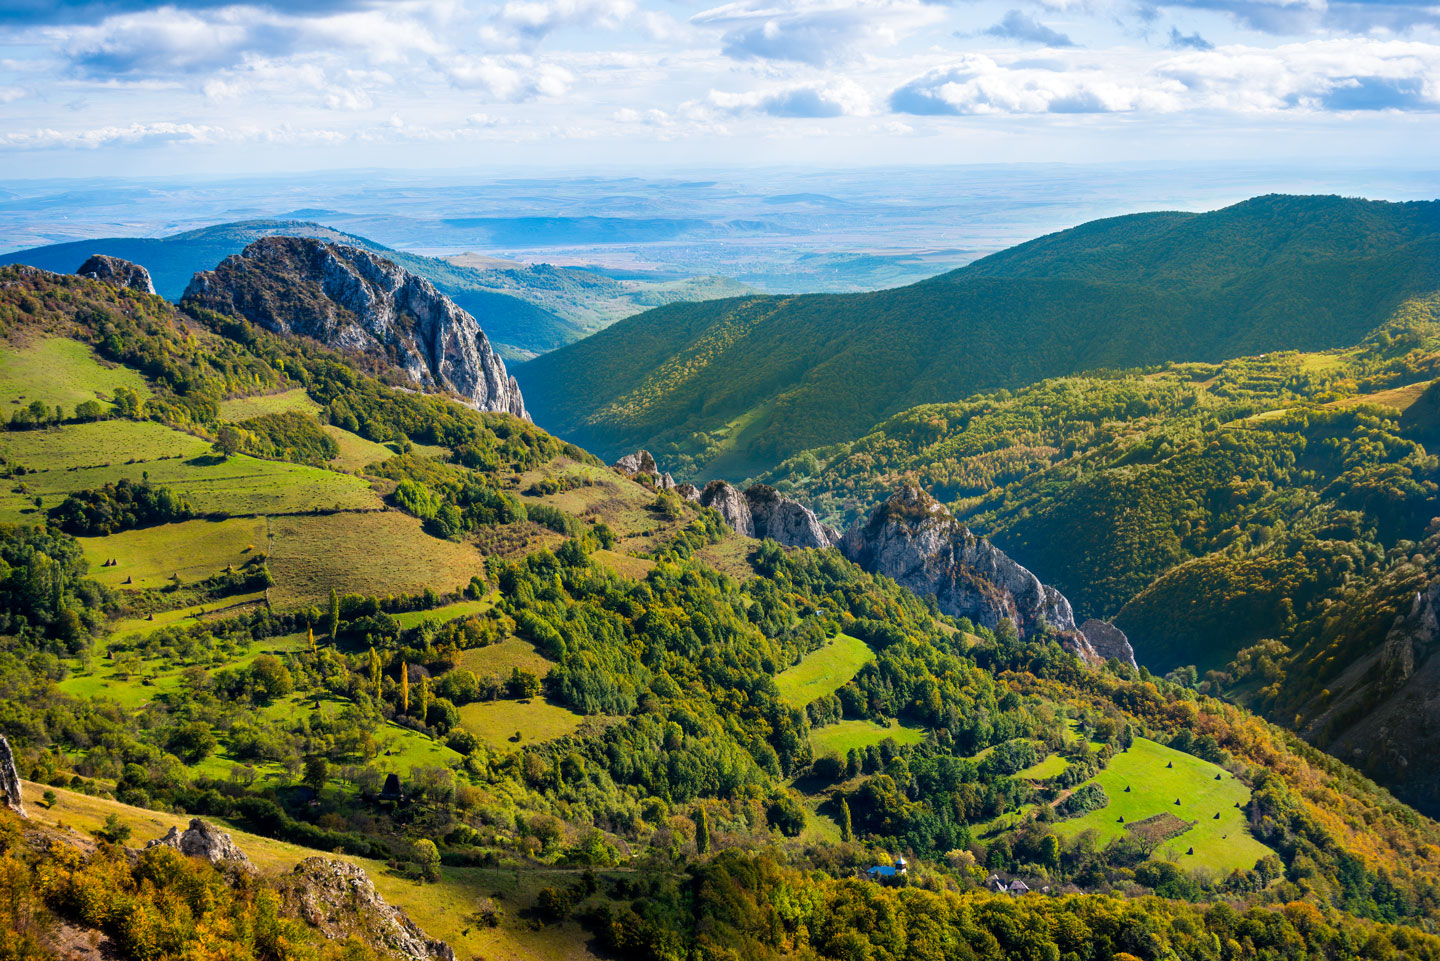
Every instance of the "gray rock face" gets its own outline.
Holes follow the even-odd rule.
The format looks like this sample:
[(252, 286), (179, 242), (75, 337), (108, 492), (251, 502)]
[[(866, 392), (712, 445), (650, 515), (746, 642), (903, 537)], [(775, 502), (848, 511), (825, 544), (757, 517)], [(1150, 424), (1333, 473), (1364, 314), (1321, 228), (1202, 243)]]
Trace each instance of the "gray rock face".
[(711, 481), (699, 495), (698, 502), (719, 512), (726, 522), (740, 534), (761, 539), (771, 539), (786, 546), (796, 547), (823, 548), (835, 546), (840, 538), (838, 532), (820, 523), (812, 511), (795, 501), (782, 496), (772, 488), (765, 485), (755, 485), (743, 492), (725, 481)]
[(1415, 595), (1407, 612), (1397, 617), (1382, 644), (1356, 660), (1326, 686), (1330, 694), (1325, 711), (1309, 721), (1300, 733), (1323, 749), (1389, 786), (1399, 798), (1424, 810), (1440, 805), (1440, 770), (1433, 762), (1440, 750), (1440, 657), (1435, 656), (1440, 650), (1440, 578)]
[(132, 289), (153, 295), (156, 293), (150, 274), (144, 267), (122, 259), (107, 255), (92, 255), (76, 271), (77, 275), (94, 279), (119, 287)]
[(625, 455), (611, 465), (613, 469), (629, 475), (644, 473), (655, 475), (659, 474), (658, 466), (649, 451), (643, 449), (633, 453)]
[(1108, 622), (1092, 618), (1081, 624), (1079, 629), (1089, 643), (1097, 656), (1102, 660), (1115, 659), (1132, 667), (1138, 668), (1133, 649), (1124, 632)]
[(699, 503), (701, 491), (693, 485), (688, 483), (680, 483), (674, 487), (677, 494), (683, 499), (692, 502)]
[(419, 961), (455, 961), (454, 951), (444, 942), (429, 938), (403, 910), (388, 904), (378, 892), (364, 870), (347, 862), (312, 856), (302, 861), (279, 884), (282, 896), (307, 922), (316, 927), (328, 938), (339, 940), (355, 935), (367, 944), (393, 956)]
[(330, 347), (361, 354), (402, 373), (418, 389), (451, 391), (478, 410), (502, 412), (528, 418), (519, 388), (493, 349), (478, 322), (422, 278), (366, 250), (305, 238), (268, 236), (251, 244), (241, 254), (228, 257), (214, 270), (196, 273), (185, 293), (184, 301), (248, 320), (273, 332), (310, 337)]
[(199, 818), (192, 818), (187, 830), (183, 832), (172, 826), (167, 834), (146, 844), (147, 849), (158, 846), (169, 846), (188, 856), (204, 859), (211, 864), (232, 867), (252, 874), (256, 869), (242, 850), (234, 844), (230, 836), (213, 825)]
[(23, 804), (20, 780), (12, 751), (6, 737), (0, 733), (0, 800), (11, 810), (23, 818), (27, 816)]
[(982, 538), (978, 538), (954, 518), (948, 510), (914, 485), (907, 485), (846, 533), (839, 547), (849, 559), (870, 572), (887, 576), (921, 597), (934, 595), (941, 611), (994, 629), (1004, 618), (1013, 621), (1021, 637), (1027, 637), (1047, 625), (1059, 634), (1064, 646), (1091, 664), (1101, 660), (1076, 625), (1070, 603), (1057, 591), (1042, 584), (1036, 576)]

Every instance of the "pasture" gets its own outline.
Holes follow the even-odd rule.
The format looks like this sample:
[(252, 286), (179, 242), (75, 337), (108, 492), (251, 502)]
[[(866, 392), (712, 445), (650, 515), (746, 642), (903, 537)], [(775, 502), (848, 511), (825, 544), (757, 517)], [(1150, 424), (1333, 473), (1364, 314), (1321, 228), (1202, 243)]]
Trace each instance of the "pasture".
[[(1072, 836), (1086, 830), (1094, 830), (1101, 845), (1125, 834), (1126, 825), (1167, 813), (1194, 825), (1157, 848), (1153, 857), (1167, 858), (1188, 869), (1207, 869), (1221, 876), (1235, 869), (1248, 869), (1272, 850), (1250, 835), (1243, 806), (1250, 800), (1250, 789), (1227, 771), (1211, 763), (1145, 739), (1135, 739), (1128, 751), (1113, 756), (1108, 767), (1092, 780), (1104, 789), (1110, 802), (1098, 810), (1054, 824), (1057, 835)], [(1185, 853), (1193, 847), (1194, 855)]]
[(891, 738), (898, 746), (907, 746), (921, 743), (926, 735), (925, 729), (899, 724), (884, 726), (869, 720), (844, 720), (837, 723), (811, 729), (810, 740), (813, 754), (817, 757), (833, 752), (843, 757), (852, 749), (864, 749)]
[(822, 647), (806, 655), (799, 663), (776, 676), (775, 682), (783, 700), (794, 707), (802, 708), (818, 698), (833, 693), (854, 677), (864, 665), (874, 658), (875, 654), (863, 641), (842, 633)]
[(316, 415), (322, 407), (311, 398), (303, 387), (283, 392), (231, 399), (220, 402), (218, 406), (219, 419), (236, 423), (259, 416), (297, 411)]
[[(518, 748), (555, 739), (571, 733), (578, 729), (584, 718), (562, 707), (547, 703), (542, 697), (520, 700), (501, 700), (470, 703), (459, 708), (462, 726), (490, 747), (499, 748)], [(518, 731), (520, 739), (514, 739)]]
[(491, 595), (481, 599), (462, 601), (428, 610), (407, 612), (395, 616), (403, 629), (409, 630), (426, 621), (441, 624), (460, 618), (484, 612), (494, 606), (496, 595)]
[(107, 408), (116, 387), (132, 388), (143, 399), (151, 393), (142, 374), (129, 368), (100, 361), (87, 344), (61, 337), (48, 337), (20, 345), (6, 344), (0, 351), (0, 401), (1, 409), (9, 411), (37, 400), (51, 409), (58, 405), (63, 407), (67, 416), (73, 414), (76, 405), (87, 400), (101, 400)]
[(394, 511), (272, 517), (270, 567), (276, 582), (271, 594), (272, 602), (282, 608), (324, 602), (332, 590), (378, 595), (418, 593), (428, 586), (445, 592), (465, 586), (473, 575), (484, 576), (483, 559), (473, 545), (437, 539), (423, 532), (419, 519)]
[(467, 649), (461, 653), (456, 668), (470, 671), (480, 678), (491, 676), (503, 679), (509, 676), (515, 667), (543, 678), (553, 666), (553, 662), (541, 655), (530, 642), (516, 637), (509, 637), (499, 643), (484, 647)]
[[(158, 588), (169, 583), (173, 574), (178, 574), (183, 583), (192, 583), (223, 571), (229, 566), (241, 566), (258, 553), (265, 553), (268, 548), (267, 524), (264, 518), (233, 518), (219, 521), (194, 520), (121, 532), (107, 536), (78, 538), (90, 566), (90, 576), (109, 587), (120, 587), (130, 577), (135, 589)], [(101, 566), (109, 559), (118, 563), (109, 567)]]

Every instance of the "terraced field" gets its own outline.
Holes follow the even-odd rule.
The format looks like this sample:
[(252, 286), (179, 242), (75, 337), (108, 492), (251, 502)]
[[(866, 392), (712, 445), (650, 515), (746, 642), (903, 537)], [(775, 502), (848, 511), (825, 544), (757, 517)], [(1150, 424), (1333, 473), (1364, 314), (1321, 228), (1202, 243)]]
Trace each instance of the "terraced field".
[(863, 641), (842, 633), (824, 646), (804, 657), (801, 662), (776, 676), (775, 682), (782, 698), (794, 707), (802, 708), (818, 698), (833, 693), (854, 677), (864, 665), (874, 658), (875, 654)]

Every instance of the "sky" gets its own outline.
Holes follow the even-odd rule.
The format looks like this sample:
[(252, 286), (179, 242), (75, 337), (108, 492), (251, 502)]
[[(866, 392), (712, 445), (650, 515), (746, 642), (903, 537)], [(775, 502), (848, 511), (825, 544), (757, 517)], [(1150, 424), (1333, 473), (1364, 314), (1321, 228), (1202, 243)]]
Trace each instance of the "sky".
[(1440, 144), (1440, 6), (1393, 0), (742, 0), (717, 4), (710, 0), (295, 0), (286, 3), (207, 0), (160, 4), (137, 0), (0, 0), (0, 167), (8, 178), (320, 170), (365, 166), (514, 169), (765, 163), (827, 164), (1083, 162), (1424, 162)]

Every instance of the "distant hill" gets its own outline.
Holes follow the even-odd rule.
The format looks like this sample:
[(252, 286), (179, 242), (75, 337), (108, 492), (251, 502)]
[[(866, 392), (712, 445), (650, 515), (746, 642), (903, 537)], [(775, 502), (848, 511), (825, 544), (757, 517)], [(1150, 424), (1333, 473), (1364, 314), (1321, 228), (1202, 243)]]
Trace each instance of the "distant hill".
[(906, 287), (866, 294), (751, 297), (664, 307), (620, 322), (605, 331), (525, 365), (516, 372), (539, 423), (607, 455), (644, 445), (687, 477), (759, 473), (800, 450), (853, 438), (884, 417), (919, 403), (956, 400), (986, 389), (1018, 387), (1052, 375), (1173, 360), (1214, 361), (1284, 348), (1318, 350), (1355, 342), (1383, 321), (1405, 298), (1440, 287), (1440, 205), (1273, 195), (1205, 214), (1165, 212), (1101, 220), (1029, 242), (949, 273)]
[(222, 224), (160, 238), (104, 238), (50, 245), (0, 255), (0, 265), (21, 263), (63, 273), (73, 272), (89, 255), (106, 253), (147, 267), (160, 295), (178, 301), (194, 273), (209, 269), (263, 236), (300, 236), (358, 247), (374, 252), (427, 279), (478, 320), (506, 359), (529, 358), (576, 340), (627, 315), (679, 298), (693, 299), (746, 292), (745, 286), (720, 277), (664, 282), (621, 281), (590, 271), (541, 265), (487, 263), (477, 267), (450, 260), (407, 253), (311, 221), (263, 219)]

